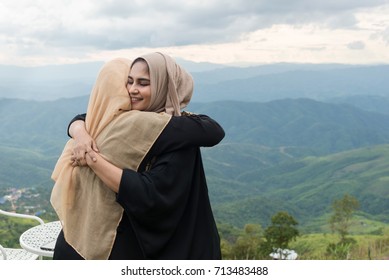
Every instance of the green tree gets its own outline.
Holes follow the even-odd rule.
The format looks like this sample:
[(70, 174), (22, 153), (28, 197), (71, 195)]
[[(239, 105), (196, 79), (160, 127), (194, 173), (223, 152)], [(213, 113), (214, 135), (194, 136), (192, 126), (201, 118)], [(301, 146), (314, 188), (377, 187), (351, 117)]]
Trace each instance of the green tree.
[(281, 211), (272, 216), (271, 221), (271, 225), (265, 229), (265, 233), (264, 236), (267, 241), (262, 244), (261, 249), (262, 255), (267, 258), (269, 254), (275, 250), (280, 249), (287, 249), (290, 241), (295, 240), (299, 233), (298, 229), (296, 227), (299, 223), (294, 219), (295, 218), (284, 211)]
[(340, 235), (340, 243), (347, 243), (348, 241), (347, 236), (349, 233), (354, 212), (359, 208), (359, 203), (357, 199), (350, 195), (346, 194), (340, 199), (334, 200), (332, 204), (333, 213), (330, 218), (329, 223), (330, 221), (331, 231), (336, 232)]
[(244, 232), (237, 238), (235, 243), (232, 248), (231, 253), (231, 258), (236, 259), (244, 260), (253, 259), (258, 259), (259, 255), (259, 248), (262, 241), (262, 227), (258, 224), (246, 224), (244, 228)]
[(330, 243), (327, 248), (326, 252), (328, 256), (334, 259), (348, 259), (349, 255), (352, 245), (356, 243), (354, 239), (346, 237), (349, 233), (354, 212), (359, 208), (359, 203), (357, 199), (350, 195), (346, 194), (340, 199), (334, 200), (332, 204), (333, 213), (330, 218), (329, 221), (332, 231), (338, 233), (340, 237), (340, 241), (337, 243)]

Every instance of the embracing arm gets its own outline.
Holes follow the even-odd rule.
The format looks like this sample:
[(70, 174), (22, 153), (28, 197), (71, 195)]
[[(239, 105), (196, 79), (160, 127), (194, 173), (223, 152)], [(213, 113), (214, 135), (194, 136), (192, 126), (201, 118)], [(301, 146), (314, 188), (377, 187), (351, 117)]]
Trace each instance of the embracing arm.
[(123, 169), (119, 168), (102, 157), (100, 153), (97, 153), (90, 148), (89, 147), (87, 153), (85, 157), (87, 165), (91, 168), (98, 177), (103, 181), (106, 186), (116, 193), (118, 193), (121, 179), (122, 179)]
[(73, 138), (74, 130), (80, 129), (77, 126), (76, 128), (75, 123), (79, 123), (79, 125), (82, 121), (84, 124), (83, 124), (82, 125), (86, 132), (85, 125), (85, 123), (84, 123), (86, 118), (86, 114), (78, 114), (80, 115), (76, 115), (70, 122), (68, 126), (67, 133), (69, 137)]
[[(154, 155), (158, 155), (162, 153), (178, 150), (183, 148), (196, 147), (211, 147), (216, 145), (224, 138), (225, 133), (222, 127), (214, 120), (207, 115), (183, 113), (183, 116), (173, 116), (153, 146), (150, 153)], [(73, 138), (76, 142), (74, 153), (75, 159), (82, 162), (83, 159), (88, 147), (97, 152), (98, 152), (97, 146), (95, 142), (86, 131), (84, 122), (87, 114), (80, 114), (73, 118), (68, 127), (68, 135)]]
[(211, 147), (216, 145), (225, 137), (225, 133), (222, 127), (214, 120), (206, 115), (198, 114), (191, 114), (185, 113), (181, 116), (173, 116), (168, 124), (157, 140), (153, 148), (156, 155), (161, 153), (173, 151), (185, 148), (196, 147)]
[[(149, 153), (152, 156), (181, 149), (198, 146), (213, 146), (219, 143), (224, 137), (224, 131), (218, 123), (206, 115), (192, 115), (173, 117), (154, 144)], [(72, 121), (68, 129), (68, 134), (73, 137), (76, 142), (73, 158), (73, 166), (82, 165), (88, 165), (105, 184), (116, 193), (118, 192), (120, 181), (124, 171), (107, 161), (98, 153), (97, 146), (95, 142), (86, 131), (85, 126), (85, 115), (78, 115)]]
[(68, 127), (68, 135), (77, 141), (74, 150), (74, 154), (72, 158), (74, 161), (74, 165), (88, 165), (103, 182), (112, 190), (117, 193), (122, 175), (123, 170), (114, 165), (106, 160), (98, 153), (98, 149), (95, 141), (89, 134), (86, 130), (85, 125), (85, 114), (81, 114), (73, 118)]
[[(67, 132), (69, 137), (72, 137), (75, 141), (72, 158), (73, 162), (73, 166), (80, 165), (86, 165), (85, 159), (85, 155), (90, 149), (96, 152), (99, 151), (95, 140), (91, 137), (87, 131), (85, 126), (85, 122), (86, 114), (81, 114), (74, 117), (69, 124)], [(94, 156), (93, 160), (95, 161), (96, 159)]]

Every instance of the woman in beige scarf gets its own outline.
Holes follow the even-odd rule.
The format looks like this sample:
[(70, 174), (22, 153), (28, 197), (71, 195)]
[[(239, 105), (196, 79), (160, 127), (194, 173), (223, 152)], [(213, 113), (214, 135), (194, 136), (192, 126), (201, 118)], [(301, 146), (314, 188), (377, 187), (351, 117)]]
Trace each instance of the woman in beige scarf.
[[(85, 158), (89, 167), (74, 168), (74, 170), (87, 170), (75, 180), (81, 186), (100, 183), (98, 191), (94, 189), (80, 198), (71, 191), (66, 191), (67, 202), (54, 195), (52, 201), (61, 201), (67, 210), (64, 225), (64, 237), (60, 236), (56, 248), (55, 259), (76, 258), (80, 257), (88, 259), (139, 259), (148, 258), (157, 259), (176, 258), (181, 259), (220, 258), (220, 249), (219, 240), (209, 201), (199, 150), (198, 145), (216, 145), (225, 135), (220, 126), (203, 116), (182, 117), (171, 124), (170, 116), (180, 116), (182, 108), (186, 106), (192, 96), (193, 84), (191, 77), (168, 56), (160, 53), (153, 53), (136, 59), (131, 67), (127, 89), (131, 97), (132, 112), (120, 113), (120, 117), (107, 118), (108, 125), (101, 124), (91, 108), (97, 108), (91, 97), (89, 105), (86, 126), (91, 138), (95, 139), (99, 150), (98, 154), (89, 148)], [(204, 137), (199, 137), (204, 127), (216, 129), (213, 135), (205, 141)], [(72, 218), (69, 208), (74, 209), (75, 196), (80, 202), (79, 209)], [(145, 168), (158, 155), (151, 168)], [(90, 213), (81, 215), (85, 216), (80, 224), (80, 216), (83, 212)], [(61, 219), (61, 211), (53, 204)], [(124, 162), (118, 165), (117, 158), (121, 158)], [(121, 155), (123, 149), (132, 151)], [(126, 162), (126, 157), (132, 157), (131, 162)], [(139, 111), (163, 112), (158, 114)], [(95, 194), (103, 199), (96, 201)], [(177, 127), (183, 129), (181, 133), (176, 131)], [(100, 118), (106, 118), (107, 114), (103, 113)], [(100, 215), (94, 215), (94, 211), (99, 211)], [(165, 151), (174, 151), (162, 155)], [(158, 139), (159, 143), (152, 144)], [(198, 243), (203, 244), (199, 249)], [(191, 162), (185, 167), (187, 161)], [(194, 176), (198, 178), (187, 179)], [(200, 226), (198, 219), (202, 220)]]

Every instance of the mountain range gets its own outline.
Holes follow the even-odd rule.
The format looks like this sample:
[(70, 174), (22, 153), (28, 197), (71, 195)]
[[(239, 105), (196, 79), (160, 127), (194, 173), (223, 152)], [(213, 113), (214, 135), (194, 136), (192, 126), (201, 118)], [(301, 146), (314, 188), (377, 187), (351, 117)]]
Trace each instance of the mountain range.
[[(353, 195), (362, 203), (358, 215), (369, 220), (388, 223), (389, 195), (388, 189), (389, 159), (389, 65), (297, 64), (285, 63), (245, 67), (238, 67), (178, 60), (191, 73), (195, 81), (195, 91), (191, 103), (186, 110), (209, 115), (218, 121), (226, 131), (226, 138), (214, 148), (202, 148), (210, 194), (217, 221), (241, 227), (246, 223), (260, 223), (265, 225), (276, 211), (285, 210), (291, 213), (306, 230), (321, 231), (329, 213), (331, 201), (346, 193)], [(93, 62), (70, 65), (57, 65), (34, 67), (0, 66), (0, 198), (8, 187), (37, 188), (47, 201), (52, 184), (50, 176), (55, 163), (67, 140), (66, 129), (71, 117), (86, 111), (90, 91), (103, 62)]]
[[(357, 96), (377, 96), (384, 100), (387, 109), (389, 101), (389, 65), (355, 65), (333, 64), (292, 64), (284, 63), (243, 67), (235, 67), (206, 63), (195, 63), (179, 59), (180, 64), (184, 66), (193, 76), (195, 83), (195, 88), (192, 102), (207, 102), (231, 100), (245, 102), (264, 102), (287, 98), (308, 98), (320, 101), (336, 100), (341, 101), (346, 98)], [(35, 67), (23, 67), (0, 65), (0, 98), (13, 98), (45, 101), (89, 95), (98, 73), (104, 62), (91, 62), (71, 65), (55, 65)]]
[[(216, 218), (221, 223), (229, 223), (239, 227), (250, 222), (265, 224), (277, 210), (286, 210), (295, 216), (305, 228), (319, 232), (320, 226), (313, 226), (319, 218), (328, 214), (332, 200), (346, 193), (352, 194), (361, 202), (360, 215), (376, 221), (389, 222), (389, 193), (387, 188), (389, 169), (389, 116), (373, 108), (366, 110), (350, 104), (325, 102), (306, 98), (290, 98), (263, 102), (232, 101), (194, 102), (186, 109), (193, 112), (206, 114), (217, 120), (225, 128), (226, 136), (220, 144), (211, 148), (202, 148), (210, 195)], [(66, 130), (68, 123), (74, 115), (84, 112), (88, 102), (88, 95), (47, 101), (26, 100), (5, 98), (0, 99), (0, 192), (9, 187), (34, 187), (46, 190), (44, 195), (48, 198), (52, 185), (50, 175), (56, 161), (67, 139)], [(368, 94), (362, 97), (370, 100)]]

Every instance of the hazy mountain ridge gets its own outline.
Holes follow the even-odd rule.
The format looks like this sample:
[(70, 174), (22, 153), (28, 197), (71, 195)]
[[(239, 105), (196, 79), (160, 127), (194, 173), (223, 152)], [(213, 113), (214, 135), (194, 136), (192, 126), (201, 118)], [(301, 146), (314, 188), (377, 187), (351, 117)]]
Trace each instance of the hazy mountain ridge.
[(202, 84), (214, 84), (219, 83), (230, 80), (237, 80), (251, 78), (258, 76), (271, 75), (275, 74), (288, 73), (296, 71), (324, 71), (336, 69), (344, 69), (347, 71), (348, 68), (359, 67), (345, 64), (325, 64), (283, 63), (276, 63), (274, 64), (269, 64), (253, 66), (241, 67), (218, 67), (214, 69), (199, 71), (191, 71), (195, 81), (199, 82)]
[[(357, 95), (372, 95), (389, 97), (389, 80), (385, 77), (389, 76), (389, 65), (354, 65), (332, 64), (290, 64), (284, 63), (245, 67), (234, 67), (205, 63), (196, 63), (185, 61), (183, 66), (193, 75), (195, 82), (195, 90), (192, 100), (194, 102), (207, 102), (227, 100), (263, 102), (287, 98), (309, 98), (323, 101)], [(35, 67), (0, 66), (0, 98), (18, 98), (30, 100), (53, 100), (78, 96), (89, 95), (103, 62), (95, 62), (70, 65), (58, 65)]]
[[(281, 73), (270, 74), (238, 79), (231, 79), (212, 84), (200, 82), (196, 85), (194, 101), (199, 102), (209, 102), (221, 100), (228, 100), (265, 102), (279, 99), (292, 98), (308, 98), (323, 101), (330, 99), (348, 96), (359, 95), (373, 95), (389, 97), (389, 80), (386, 78), (389, 73), (389, 66), (385, 65), (378, 66), (370, 66), (346, 68), (326, 70), (297, 70)], [(212, 80), (212, 76), (209, 76), (208, 80)]]

